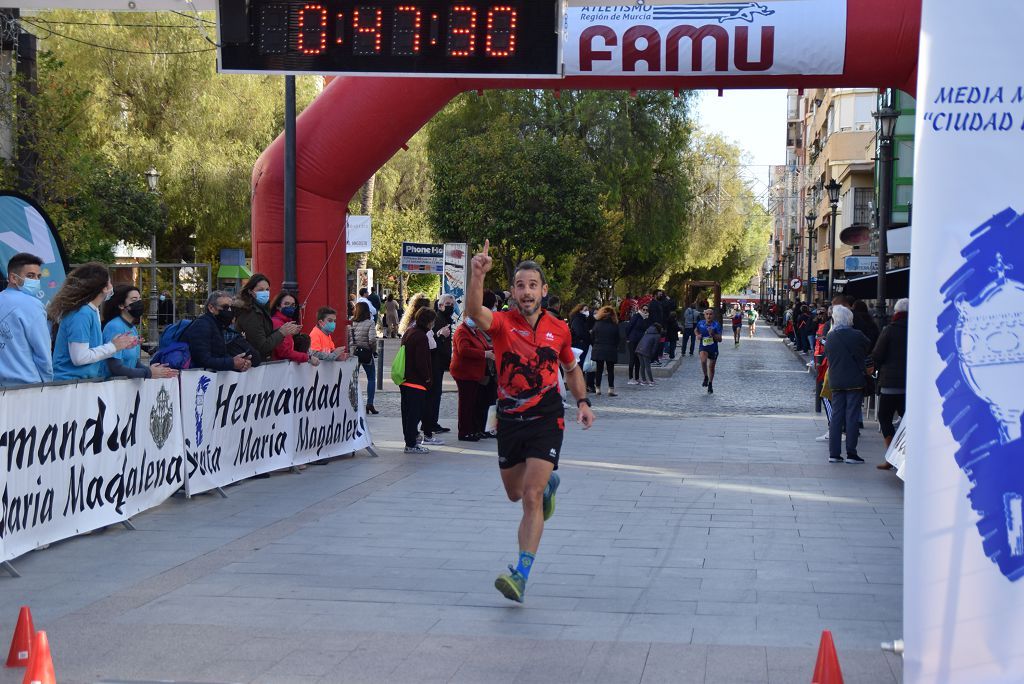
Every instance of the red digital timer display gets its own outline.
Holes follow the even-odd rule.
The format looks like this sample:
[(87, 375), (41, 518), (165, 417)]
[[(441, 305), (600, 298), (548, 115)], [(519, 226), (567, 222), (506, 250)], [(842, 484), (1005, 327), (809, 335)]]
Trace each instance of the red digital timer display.
[(222, 71), (304, 73), (377, 73), (415, 75), (452, 75), (557, 76), (560, 72), (558, 45), (559, 0), (444, 0), (355, 2), (344, 0), (299, 1), (293, 0), (252, 0), (246, 5), (222, 0), (218, 17), (221, 27), (220, 64)]

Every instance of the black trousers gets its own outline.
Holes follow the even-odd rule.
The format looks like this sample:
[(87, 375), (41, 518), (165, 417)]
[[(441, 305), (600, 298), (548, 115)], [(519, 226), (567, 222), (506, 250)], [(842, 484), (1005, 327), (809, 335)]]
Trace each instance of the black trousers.
[(419, 429), (419, 424), (423, 417), (426, 401), (427, 391), (403, 385), (400, 387), (401, 399), (401, 413), (404, 438), (406, 447), (415, 447)]
[(495, 403), (496, 395), (496, 384), (493, 379), (486, 385), (481, 385), (478, 381), (463, 380), (456, 380), (458, 391), (458, 434), (459, 438), (485, 432), (488, 409)]
[(426, 398), (426, 404), (423, 417), (423, 430), (426, 435), (431, 435), (434, 428), (438, 427), (439, 413), (442, 391), (442, 386), (445, 370), (441, 364), (435, 363), (433, 368), (432, 383), (427, 391)]
[(629, 363), (628, 372), (628, 379), (635, 380), (640, 380), (640, 362), (636, 350), (638, 343), (627, 341), (627, 347)]
[(611, 362), (606, 362), (602, 360), (595, 361), (597, 365), (596, 376), (596, 387), (600, 388), (602, 378), (605, 368), (607, 368), (608, 385), (609, 389), (614, 389), (614, 375), (615, 363)]
[(689, 354), (693, 356), (696, 338), (695, 329), (691, 327), (689, 328), (683, 328), (682, 345), (681, 353), (686, 353), (687, 340), (689, 342)]
[(906, 393), (902, 394), (880, 394), (878, 399), (877, 416), (883, 437), (887, 438), (891, 438), (896, 434), (896, 429), (893, 423), (895, 414), (898, 413), (901, 417), (905, 416), (906, 398)]

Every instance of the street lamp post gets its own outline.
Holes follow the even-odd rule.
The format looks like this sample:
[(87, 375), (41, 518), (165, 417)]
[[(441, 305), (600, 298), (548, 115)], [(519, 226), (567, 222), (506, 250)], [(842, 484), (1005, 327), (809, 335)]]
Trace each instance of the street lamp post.
[(876, 304), (876, 316), (879, 329), (885, 327), (887, 320), (886, 304), (887, 296), (886, 288), (887, 268), (887, 232), (889, 227), (892, 209), (892, 178), (894, 159), (893, 149), (895, 128), (900, 112), (888, 105), (879, 109), (874, 115), (879, 125), (879, 168), (878, 261)]
[[(147, 342), (154, 343), (158, 342), (158, 299), (157, 274), (157, 237), (155, 231), (151, 236), (150, 294), (148, 319)], [(162, 174), (154, 168), (150, 168), (145, 174), (149, 193), (159, 194), (159, 179)]]
[(829, 229), (830, 234), (829, 239), (829, 259), (827, 295), (830, 303), (835, 294), (834, 277), (836, 238), (837, 240), (836, 221), (837, 211), (841, 186), (833, 177), (826, 186), (829, 197), (829, 201), (831, 210), (831, 215)]
[(807, 252), (807, 284), (806, 282), (807, 302), (808, 306), (812, 306), (813, 302), (813, 293), (811, 281), (813, 276), (812, 266), (812, 262), (814, 246), (814, 233), (818, 216), (813, 206), (806, 216), (807, 228), (807, 239), (808, 243)]

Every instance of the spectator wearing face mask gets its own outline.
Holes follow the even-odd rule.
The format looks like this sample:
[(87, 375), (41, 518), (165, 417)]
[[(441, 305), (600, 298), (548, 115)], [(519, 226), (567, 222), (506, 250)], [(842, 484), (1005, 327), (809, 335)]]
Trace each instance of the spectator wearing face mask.
[(310, 356), (316, 356), (323, 360), (331, 360), (343, 357), (343, 349), (336, 346), (332, 336), (336, 329), (337, 311), (330, 307), (320, 307), (317, 312), (317, 323), (310, 331), (309, 336), (311, 341), (310, 348)]
[(45, 310), (39, 298), (42, 261), (39, 257), (26, 253), (14, 254), (7, 264), (7, 288), (0, 293), (0, 386), (50, 382), (53, 374), (49, 337)]
[[(289, 323), (296, 323), (299, 310), (295, 296), (290, 292), (282, 290), (271, 303), (270, 312), (275, 329), (279, 329)], [(308, 362), (312, 365), (317, 365), (320, 359), (305, 352), (296, 350), (295, 340), (302, 335), (297, 334), (293, 336), (285, 336), (272, 352), (272, 359), (277, 360), (287, 360), (299, 363)]]
[[(569, 317), (569, 324), (572, 348), (581, 349), (580, 360), (586, 359), (590, 353), (591, 341), (591, 323), (589, 307), (585, 304), (577, 304), (572, 310)], [(588, 393), (594, 393), (595, 389), (594, 384), (595, 380), (593, 372), (588, 373), (584, 372)]]
[[(127, 334), (139, 339), (139, 331), (136, 327), (146, 311), (146, 303), (142, 300), (140, 290), (131, 283), (115, 286), (112, 297), (104, 302), (102, 314), (103, 326), (103, 342), (111, 343), (116, 336)], [(178, 376), (178, 371), (163, 364), (140, 365), (141, 351), (138, 345), (119, 351), (105, 361), (106, 377), (153, 378), (169, 378)]]
[(233, 334), (228, 330), (235, 318), (231, 296), (225, 291), (216, 290), (211, 292), (206, 302), (205, 313), (190, 324), (182, 334), (182, 341), (188, 344), (192, 368), (203, 368), (215, 371), (247, 371), (252, 365), (252, 360), (247, 358), (244, 353), (230, 355), (227, 348), (227, 336)]
[(271, 360), (274, 349), (287, 337), (291, 337), (301, 331), (300, 326), (292, 320), (276, 328), (269, 310), (270, 298), (270, 283), (268, 278), (260, 272), (252, 275), (240, 292), (238, 299), (232, 304), (236, 319), (235, 327), (260, 356), (260, 361)]
[(122, 333), (115, 336), (108, 342), (104, 342), (99, 312), (99, 307), (114, 294), (108, 271), (104, 265), (93, 262), (80, 266), (69, 273), (60, 289), (51, 301), (47, 310), (50, 321), (58, 327), (53, 352), (54, 380), (88, 379), (105, 377), (107, 368), (104, 362), (118, 352), (135, 347), (139, 344), (139, 337), (130, 333)]

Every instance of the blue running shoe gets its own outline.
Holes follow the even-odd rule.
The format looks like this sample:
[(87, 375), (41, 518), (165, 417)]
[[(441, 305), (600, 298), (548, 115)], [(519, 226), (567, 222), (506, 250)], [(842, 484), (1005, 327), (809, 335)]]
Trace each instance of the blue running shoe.
[(543, 518), (546, 522), (552, 516), (555, 510), (555, 495), (560, 483), (560, 477), (557, 472), (552, 471), (551, 475), (543, 497)]
[(509, 573), (500, 575), (495, 581), (494, 586), (504, 597), (510, 600), (521, 603), (523, 602), (525, 593), (526, 580), (512, 565), (508, 565)]

